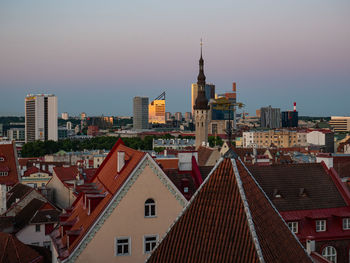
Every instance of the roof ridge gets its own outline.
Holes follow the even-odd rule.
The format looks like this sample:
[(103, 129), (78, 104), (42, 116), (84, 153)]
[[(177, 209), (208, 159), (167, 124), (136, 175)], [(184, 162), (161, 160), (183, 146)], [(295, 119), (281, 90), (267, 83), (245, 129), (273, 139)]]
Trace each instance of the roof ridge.
[[(262, 193), (270, 204), (274, 210), (280, 218), (285, 225), (285, 226), (289, 228), (287, 224), (275, 206), (262, 188), (250, 171), (246, 166), (239, 156), (238, 159), (250, 176), (258, 188)], [(299, 239), (293, 231), (290, 231), (291, 233), (302, 248), (307, 256), (311, 259), (310, 255), (309, 255), (304, 247), (301, 243)]]
[[(168, 228), (164, 235), (157, 243), (153, 250), (154, 252), (157, 248), (167, 236), (172, 228), (176, 223), (189, 208), (191, 204), (194, 200), (197, 195), (198, 195), (200, 191), (208, 181), (212, 174), (217, 168), (219, 165), (224, 159), (221, 157), (212, 169), (211, 171), (199, 187), (193, 195), (186, 205), (179, 214), (173, 222)], [(145, 262), (147, 262), (150, 258), (152, 254), (151, 252)]]
[(263, 263), (265, 262), (261, 247), (260, 246), (259, 239), (257, 235), (252, 217), (247, 199), (245, 193), (236, 163), (235, 159), (231, 159), (232, 168), (234, 171), (233, 175), (234, 174), (237, 184), (240, 195), (244, 208), (244, 212), (245, 212), (248, 223), (248, 224), (253, 240), (259, 259), (260, 262)]

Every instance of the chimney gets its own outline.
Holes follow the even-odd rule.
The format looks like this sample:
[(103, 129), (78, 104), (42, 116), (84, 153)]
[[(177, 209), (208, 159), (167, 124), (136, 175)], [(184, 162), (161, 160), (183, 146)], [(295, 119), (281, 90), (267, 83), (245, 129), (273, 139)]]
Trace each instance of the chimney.
[(294, 112), (296, 112), (296, 102), (294, 102)]
[(122, 169), (124, 167), (125, 161), (125, 152), (121, 151), (118, 151), (117, 154), (117, 172), (119, 173)]
[(235, 92), (236, 92), (236, 82), (233, 82), (232, 85), (232, 91)]
[(313, 236), (308, 236), (306, 239), (306, 250), (309, 255), (314, 251), (315, 251), (315, 241)]

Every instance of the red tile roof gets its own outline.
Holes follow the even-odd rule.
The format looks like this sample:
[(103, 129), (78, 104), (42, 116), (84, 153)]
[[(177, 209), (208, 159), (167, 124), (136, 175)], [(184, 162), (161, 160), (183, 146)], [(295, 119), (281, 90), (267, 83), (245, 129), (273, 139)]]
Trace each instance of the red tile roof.
[(22, 263), (24, 262), (39, 263), (43, 262), (43, 257), (33, 249), (19, 241), (16, 237), (10, 234), (2, 233), (0, 231), (0, 263)]
[[(63, 238), (57, 230), (52, 234), (52, 239), (59, 253), (60, 258), (66, 258), (76, 247), (88, 232), (94, 223), (105, 209), (113, 197), (118, 191), (145, 155), (145, 153), (126, 147), (120, 139), (118, 141), (109, 153), (97, 171), (91, 182), (95, 184), (100, 193), (105, 195), (92, 212), (88, 216), (87, 209), (84, 209), (84, 194), (80, 194), (73, 204), (72, 209), (68, 214), (67, 218), (64, 223), (70, 222), (71, 225), (69, 230), (79, 233), (75, 240), (67, 247), (67, 236), (65, 232)], [(122, 170), (117, 174), (117, 157), (119, 151), (125, 152), (125, 164)]]
[(4, 185), (12, 186), (19, 182), (19, 176), (18, 171), (19, 167), (17, 158), (17, 154), (14, 142), (0, 142), (0, 158), (1, 156), (0, 165), (0, 171), (4, 171), (8, 172), (8, 176), (0, 176), (0, 184), (6, 184)]
[(178, 169), (178, 165), (179, 159), (177, 158), (172, 158), (158, 159), (158, 158), (154, 160), (159, 164), (162, 169)]
[(77, 167), (75, 166), (71, 166), (67, 167), (55, 167), (53, 168), (54, 172), (59, 179), (63, 182), (71, 180), (75, 180), (77, 176), (78, 174), (79, 176), (79, 171)]
[(226, 158), (219, 164), (215, 170), (202, 185), (190, 203), (148, 260), (148, 262), (261, 262), (261, 257), (267, 262), (311, 262), (310, 258), (300, 244), (295, 238), (268, 199), (240, 161), (236, 161), (238, 172), (233, 166), (230, 159)]
[(198, 165), (200, 166), (204, 166), (207, 162), (209, 158), (214, 150), (208, 147), (206, 147), (200, 146), (198, 149)]
[(39, 173), (45, 173), (51, 176), (51, 173), (47, 171), (42, 170), (34, 166), (31, 167), (30, 167), (24, 172), (23, 176), (26, 177), (31, 175), (32, 174), (41, 172)]

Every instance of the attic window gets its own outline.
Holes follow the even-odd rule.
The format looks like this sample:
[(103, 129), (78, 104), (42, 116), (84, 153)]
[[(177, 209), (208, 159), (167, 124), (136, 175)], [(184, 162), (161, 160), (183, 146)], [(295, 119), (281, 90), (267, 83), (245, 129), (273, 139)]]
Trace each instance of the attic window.
[(278, 189), (274, 189), (273, 193), (273, 197), (277, 199), (282, 198), (282, 196), (279, 190)]
[(308, 197), (308, 195), (305, 189), (306, 188), (300, 188), (299, 191), (299, 197)]
[(2, 156), (0, 156), (0, 162), (4, 162), (5, 160), (6, 159)]

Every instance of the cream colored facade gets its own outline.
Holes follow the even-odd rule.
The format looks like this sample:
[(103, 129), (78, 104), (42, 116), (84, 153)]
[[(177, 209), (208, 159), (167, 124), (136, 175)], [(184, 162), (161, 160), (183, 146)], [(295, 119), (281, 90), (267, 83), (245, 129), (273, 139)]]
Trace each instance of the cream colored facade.
[[(122, 196), (117, 205), (113, 210), (109, 211), (108, 208), (102, 212), (101, 216), (97, 221), (97, 225), (92, 226), (94, 234), (90, 235), (88, 234), (83, 238), (87, 240), (86, 248), (83, 240), (81, 243), (82, 249), (76, 259), (73, 252), (72, 257), (62, 262), (79, 262), (83, 263), (102, 262), (145, 262), (149, 254), (144, 252), (144, 237), (156, 235), (158, 241), (165, 236), (166, 232), (188, 202), (150, 157), (147, 155), (144, 161), (146, 165), (140, 168), (141, 172), (137, 177), (138, 171), (131, 175), (122, 188), (111, 202), (111, 206)], [(129, 238), (129, 255), (116, 256), (116, 238)], [(145, 217), (145, 201), (150, 198), (154, 199), (156, 206), (156, 215), (153, 217)], [(99, 222), (104, 222), (99, 226)], [(53, 254), (57, 254), (54, 250)]]
[[(54, 198), (54, 203), (60, 207), (61, 208), (65, 209), (70, 207), (75, 200), (76, 198), (74, 194), (73, 193), (73, 188), (67, 187), (69, 186), (65, 184), (53, 173), (51, 180), (47, 183), (46, 187), (53, 190)], [(71, 181), (71, 185), (75, 182)]]
[(38, 173), (33, 173), (28, 176), (22, 176), (21, 181), (22, 184), (25, 184), (34, 188), (43, 187), (48, 183), (51, 178), (51, 175), (47, 173), (41, 172), (36, 172)]
[(203, 146), (203, 145), (207, 146), (208, 142), (208, 114), (209, 114), (208, 110), (203, 110), (199, 109), (194, 111), (195, 125), (195, 141), (196, 139), (195, 146), (197, 150), (199, 146)]
[(350, 131), (350, 117), (336, 116), (331, 116), (331, 121), (330, 119), (329, 123), (334, 129), (335, 132), (345, 132)]
[(149, 121), (150, 123), (154, 123), (165, 124), (165, 100), (153, 100), (149, 105)]
[[(307, 142), (300, 142), (301, 138), (296, 131), (284, 130), (269, 130), (265, 131), (243, 132), (243, 147), (252, 147), (263, 148), (270, 147), (272, 144), (277, 147), (284, 148), (299, 146), (305, 146)], [(304, 141), (304, 137), (303, 138)]]

